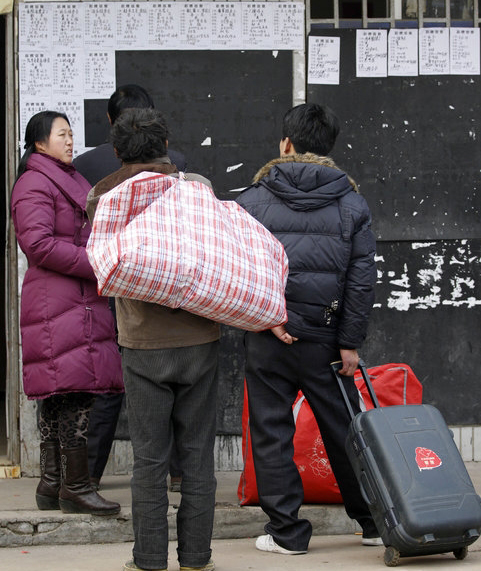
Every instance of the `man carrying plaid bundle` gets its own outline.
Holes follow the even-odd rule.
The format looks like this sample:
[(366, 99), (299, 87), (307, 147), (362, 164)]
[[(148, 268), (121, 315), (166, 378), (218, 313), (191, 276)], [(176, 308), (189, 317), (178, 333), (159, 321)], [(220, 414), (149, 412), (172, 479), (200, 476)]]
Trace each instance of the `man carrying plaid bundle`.
[[(216, 430), (216, 409), (218, 340), (220, 333), (218, 323), (179, 309), (132, 299), (116, 298), (118, 341), (121, 348), (128, 420), (134, 455), (133, 475), (131, 484), (134, 537), (133, 560), (124, 565), (124, 570), (167, 570), (168, 548), (168, 526), (167, 519), (168, 501), (166, 480), (169, 470), (170, 450), (175, 440), (182, 472), (181, 499), (177, 516), (178, 556), (181, 570), (214, 570), (210, 547), (214, 516), (216, 481), (214, 473), (214, 446)], [(168, 127), (161, 113), (153, 109), (126, 109), (116, 121), (111, 129), (111, 141), (123, 165), (120, 169), (97, 183), (88, 195), (87, 210), (91, 222), (101, 196), (121, 183), (144, 171), (178, 177), (178, 171), (167, 156)], [(185, 173), (186, 180), (196, 180), (211, 186), (210, 182), (200, 175)]]

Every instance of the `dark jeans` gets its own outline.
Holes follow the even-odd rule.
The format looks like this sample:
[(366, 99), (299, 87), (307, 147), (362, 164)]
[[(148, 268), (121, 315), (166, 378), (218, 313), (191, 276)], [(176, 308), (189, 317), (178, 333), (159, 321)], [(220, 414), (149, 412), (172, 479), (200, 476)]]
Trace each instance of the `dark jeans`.
[[(333, 345), (303, 341), (298, 341), (291, 345), (284, 344), (269, 332), (259, 334), (247, 333), (245, 337), (246, 355), (246, 378), (248, 390), (249, 419), (253, 454), (260, 504), (270, 519), (265, 529), (281, 547), (292, 550), (307, 550), (312, 531), (310, 521), (297, 517), (303, 500), (303, 486), (298, 470), (293, 460), (293, 437), (296, 429), (291, 408), (299, 390), (302, 390), (315, 415), (330, 462), (342, 495), (347, 514), (369, 532), (376, 530), (368, 508), (361, 495), (358, 483), (345, 451), (345, 441), (350, 420), (342, 395), (329, 367), (329, 363), (340, 358), (339, 351)], [(359, 411), (359, 397), (353, 381), (346, 389), (355, 411)]]
[(135, 541), (133, 551), (135, 563), (143, 569), (167, 568), (168, 551), (168, 526), (167, 519), (168, 501), (166, 480), (169, 469), (170, 449), (175, 438), (182, 475), (181, 500), (177, 514), (178, 558), (181, 566), (202, 567), (209, 561), (211, 554), (210, 545), (213, 525), (216, 483), (214, 472), (214, 448), (216, 429), (216, 402), (217, 384), (216, 377), (218, 342), (189, 347), (155, 350), (134, 350), (123, 348), (122, 354), (128, 422), (134, 455), (133, 477), (131, 482), (133, 527)]

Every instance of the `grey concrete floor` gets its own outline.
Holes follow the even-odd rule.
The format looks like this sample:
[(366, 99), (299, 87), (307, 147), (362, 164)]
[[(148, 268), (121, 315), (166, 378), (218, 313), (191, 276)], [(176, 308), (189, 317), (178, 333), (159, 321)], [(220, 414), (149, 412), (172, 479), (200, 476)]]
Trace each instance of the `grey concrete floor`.
[[(309, 551), (306, 555), (290, 556), (260, 552), (254, 548), (254, 539), (214, 540), (212, 544), (213, 556), (217, 571), (317, 571), (321, 570), (368, 571), (387, 569), (383, 561), (384, 547), (365, 547), (361, 545), (359, 536), (353, 535), (336, 535), (334, 536), (316, 536), (312, 538)], [(121, 571), (124, 562), (131, 558), (132, 543), (115, 544), (40, 546), (25, 548), (5, 548), (0, 551), (0, 570), (9, 571)], [(452, 554), (447, 554), (401, 559), (398, 567), (407, 571), (479, 571), (481, 567), (481, 541), (478, 547), (477, 542), (471, 546), (467, 558), (461, 561), (456, 560)], [(169, 571), (175, 571), (179, 569), (175, 554), (176, 543), (169, 542)]]

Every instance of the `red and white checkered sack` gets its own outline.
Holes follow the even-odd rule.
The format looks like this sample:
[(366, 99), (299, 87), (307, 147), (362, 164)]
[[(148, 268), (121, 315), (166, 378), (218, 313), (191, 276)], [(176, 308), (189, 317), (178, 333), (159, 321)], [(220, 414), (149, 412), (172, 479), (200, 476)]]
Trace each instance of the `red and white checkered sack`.
[(225, 324), (252, 331), (260, 331), (285, 323), (287, 319), (284, 294), (288, 271), (288, 261), (282, 245), (270, 232), (235, 202), (218, 200), (210, 188), (202, 183), (149, 172), (144, 172), (125, 181), (101, 197), (97, 207), (92, 230), (87, 246), (87, 254), (98, 280), (99, 295), (131, 298), (183, 309)]

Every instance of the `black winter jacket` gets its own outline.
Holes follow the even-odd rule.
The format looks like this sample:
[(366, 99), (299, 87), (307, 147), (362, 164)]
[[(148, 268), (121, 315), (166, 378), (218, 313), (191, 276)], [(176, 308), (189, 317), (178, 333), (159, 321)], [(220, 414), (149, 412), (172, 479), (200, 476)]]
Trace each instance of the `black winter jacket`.
[(359, 348), (366, 336), (367, 326), (374, 299), (374, 287), (376, 278), (375, 261), (375, 239), (370, 229), (371, 217), (367, 202), (357, 191), (355, 183), (328, 158), (306, 153), (274, 159), (257, 173), (253, 184), (241, 193), (236, 201), (272, 232), (283, 244), (289, 260), (289, 274), (286, 289), (288, 320), (286, 328), (291, 335), (305, 340), (337, 343), (340, 348)]

